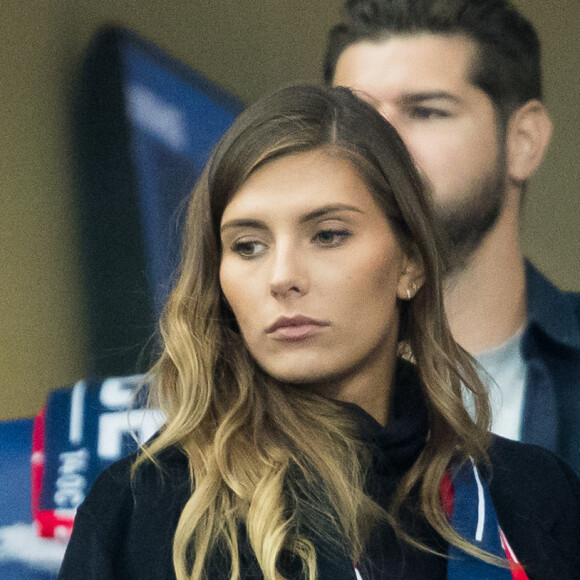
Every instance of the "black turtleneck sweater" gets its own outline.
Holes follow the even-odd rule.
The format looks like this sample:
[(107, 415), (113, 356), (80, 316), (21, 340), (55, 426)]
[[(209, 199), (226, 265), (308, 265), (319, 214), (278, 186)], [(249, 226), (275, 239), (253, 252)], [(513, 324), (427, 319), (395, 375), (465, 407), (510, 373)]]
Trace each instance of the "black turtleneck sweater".
[[(162, 454), (163, 479), (154, 465), (145, 465), (131, 486), (130, 478), (131, 458), (124, 459), (101, 474), (78, 513), (59, 579), (64, 580), (175, 580), (171, 556), (172, 540), (181, 511), (190, 494), (187, 460), (179, 450), (171, 449)], [(554, 455), (540, 448), (495, 438), (490, 453), (492, 475), (490, 490), (500, 524), (531, 580), (580, 578), (580, 482), (571, 469)], [(382, 506), (387, 507), (397, 484), (416, 459), (424, 446), (427, 430), (427, 412), (416, 375), (410, 365), (402, 364), (398, 369), (387, 428), (382, 427), (369, 415), (354, 405), (345, 405), (345, 411), (354, 414), (360, 424), (361, 436), (372, 448), (373, 461), (367, 490)], [(446, 576), (446, 559), (411, 547), (397, 537), (387, 525), (374, 530), (361, 569), (364, 580), (444, 580)], [(318, 555), (319, 580), (346, 580), (355, 578), (351, 562), (321, 549)], [(403, 515), (403, 525), (426, 544), (442, 553), (446, 553), (447, 545), (420, 517), (407, 511)], [(241, 554), (243, 578), (247, 580), (262, 578), (247, 542)], [(215, 580), (229, 577), (227, 561), (215, 559), (208, 574), (208, 579)]]

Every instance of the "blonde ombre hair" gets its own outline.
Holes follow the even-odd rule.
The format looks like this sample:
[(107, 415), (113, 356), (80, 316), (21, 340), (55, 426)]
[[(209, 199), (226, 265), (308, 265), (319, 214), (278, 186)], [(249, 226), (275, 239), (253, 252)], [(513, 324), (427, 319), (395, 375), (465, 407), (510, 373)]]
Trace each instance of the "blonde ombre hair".
[[(174, 445), (188, 456), (192, 494), (182, 512), (174, 538), (173, 560), (178, 580), (205, 578), (211, 557), (225, 556), (231, 580), (240, 578), (241, 525), (266, 580), (284, 579), (283, 562), (285, 555), (301, 563), (305, 578), (316, 578), (316, 544), (358, 562), (373, 526), (386, 521), (411, 543), (421, 545), (399, 527), (397, 514), (410, 499), (410, 491), (418, 488), (417, 507), (434, 528), (449, 541), (484, 559), (494, 559), (464, 541), (450, 526), (439, 497), (440, 483), (451, 462), (473, 458), (478, 464), (487, 460), (489, 409), (485, 392), (469, 356), (452, 339), (444, 312), (441, 280), (447, 269), (444, 249), (432, 216), (429, 199), (406, 150), (395, 130), (372, 108), (345, 89), (299, 86), (284, 88), (247, 109), (217, 145), (193, 193), (188, 210), (179, 275), (160, 322), (163, 351), (152, 371), (152, 404), (164, 412), (168, 421), (136, 463), (134, 469)], [(276, 382), (257, 366), (238, 331), (235, 319), (219, 288), (220, 254), (219, 224), (228, 201), (256, 168), (274, 158), (320, 148), (353, 163), (407, 253), (413, 254), (425, 270), (425, 283), (412, 300), (400, 302), (400, 354), (417, 364), (429, 418), (429, 433), (422, 453), (400, 484), (388, 513), (365, 494), (364, 487), (370, 451), (361, 444), (356, 425), (338, 404), (301, 387)], [(477, 418), (472, 420), (462, 403), (462, 384), (472, 392)]]

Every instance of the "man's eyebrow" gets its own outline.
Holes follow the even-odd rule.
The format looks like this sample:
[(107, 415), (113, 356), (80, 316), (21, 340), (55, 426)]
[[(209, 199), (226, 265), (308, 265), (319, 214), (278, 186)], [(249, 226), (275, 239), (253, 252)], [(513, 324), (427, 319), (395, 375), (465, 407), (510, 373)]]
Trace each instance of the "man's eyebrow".
[[(303, 215), (300, 219), (300, 222), (304, 223), (324, 217), (328, 215), (346, 212), (359, 213), (363, 213), (358, 207), (347, 204), (337, 203), (339, 204), (331, 204), (320, 207)], [(267, 226), (265, 222), (259, 219), (251, 218), (241, 218), (229, 220), (221, 225), (220, 232), (230, 229), (243, 228), (249, 228), (261, 230), (266, 230)]]
[(415, 104), (433, 100), (443, 100), (458, 103), (462, 100), (457, 96), (446, 91), (421, 91), (419, 92), (408, 93), (401, 96), (399, 100), (403, 103), (408, 104)]

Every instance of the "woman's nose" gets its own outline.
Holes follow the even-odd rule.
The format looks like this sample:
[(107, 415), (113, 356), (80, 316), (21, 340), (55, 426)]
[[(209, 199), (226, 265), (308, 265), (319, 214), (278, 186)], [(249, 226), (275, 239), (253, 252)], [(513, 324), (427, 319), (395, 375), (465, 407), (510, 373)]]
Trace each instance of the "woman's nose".
[(307, 270), (304, 258), (296, 248), (281, 248), (277, 250), (273, 259), (270, 283), (270, 294), (276, 298), (283, 299), (300, 296), (308, 292), (308, 281)]

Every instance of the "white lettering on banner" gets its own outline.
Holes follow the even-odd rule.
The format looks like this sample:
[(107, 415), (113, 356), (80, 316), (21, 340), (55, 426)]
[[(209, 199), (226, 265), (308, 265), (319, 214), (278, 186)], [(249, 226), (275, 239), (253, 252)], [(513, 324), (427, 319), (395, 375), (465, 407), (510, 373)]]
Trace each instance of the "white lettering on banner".
[(160, 427), (164, 419), (163, 415), (159, 410), (143, 409), (135, 409), (128, 411), (121, 411), (101, 414), (99, 418), (98, 447), (98, 454), (101, 459), (110, 460), (115, 460), (121, 457), (123, 434), (130, 434), (136, 437), (139, 444), (146, 442)]
[(83, 474), (86, 473), (89, 456), (88, 450), (83, 448), (77, 451), (68, 452), (64, 452), (59, 455), (59, 460), (58, 477), (56, 481), (56, 490), (54, 499), (57, 509), (74, 509), (83, 501), (86, 493), (87, 481)]
[(84, 411), (84, 407), (86, 390), (86, 383), (83, 381), (78, 381), (73, 388), (71, 396), (71, 406), (69, 432), (69, 441), (75, 445), (79, 445), (82, 443), (83, 435)]
[(144, 381), (142, 375), (135, 375), (130, 377), (116, 378), (111, 378), (104, 380), (101, 386), (99, 396), (101, 404), (109, 409), (126, 409), (130, 407), (136, 387)]

